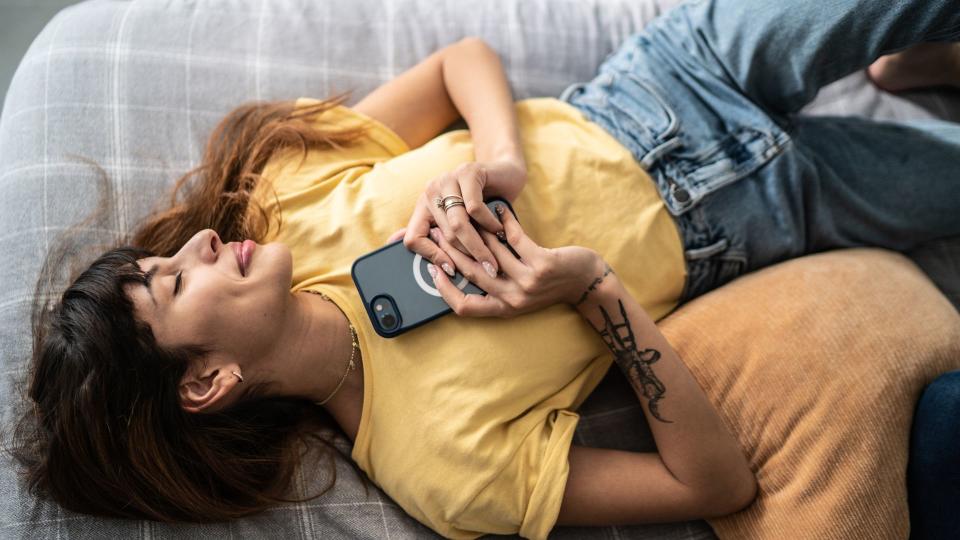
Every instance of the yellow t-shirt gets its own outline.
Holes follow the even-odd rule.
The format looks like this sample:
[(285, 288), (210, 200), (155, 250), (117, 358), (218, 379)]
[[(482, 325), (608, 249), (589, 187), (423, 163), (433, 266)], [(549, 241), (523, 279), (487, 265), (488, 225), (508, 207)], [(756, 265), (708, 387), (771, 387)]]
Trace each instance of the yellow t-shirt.
[[(284, 154), (274, 156), (263, 171), (277, 192), (284, 225), (265, 240), (285, 242), (293, 254), (293, 291), (311, 289), (325, 292), (339, 305), (357, 330), (363, 358), (365, 384), (362, 417), (351, 458), (408, 513), (446, 537), (471, 539), (486, 533), (516, 533), (529, 538), (544, 538), (556, 522), (568, 473), (567, 457), (579, 416), (574, 412), (602, 379), (613, 359), (600, 337), (572, 306), (561, 304), (510, 319), (457, 317), (453, 312), (395, 338), (382, 338), (374, 331), (349, 272), (354, 259), (383, 246), (390, 234), (407, 225), (417, 198), (431, 179), (475, 158), (468, 130), (450, 131), (411, 151), (394, 131), (351, 108), (339, 106), (321, 115), (324, 124), (349, 125), (371, 121), (371, 130), (356, 146), (311, 152), (298, 170), (300, 160)], [(675, 308), (686, 276), (680, 237), (651, 180), (625, 147), (567, 103), (547, 97), (516, 102), (521, 141), (528, 168), (528, 183), (512, 205), (527, 235), (544, 248), (578, 244), (599, 251), (631, 293), (655, 320)], [(264, 196), (263, 183), (254, 194), (271, 213), (278, 209), (274, 199)], [(301, 98), (300, 105), (316, 102)]]

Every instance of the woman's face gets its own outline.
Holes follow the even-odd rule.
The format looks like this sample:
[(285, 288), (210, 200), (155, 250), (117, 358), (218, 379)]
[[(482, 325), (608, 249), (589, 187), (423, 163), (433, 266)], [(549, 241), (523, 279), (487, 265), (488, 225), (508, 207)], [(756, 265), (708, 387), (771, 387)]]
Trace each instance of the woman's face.
[(159, 345), (165, 347), (192, 345), (202, 347), (242, 365), (250, 360), (263, 357), (281, 335), (281, 324), (291, 301), (292, 255), (283, 243), (257, 244), (241, 273), (238, 253), (241, 242), (223, 244), (214, 230), (207, 229), (196, 233), (173, 257), (148, 257), (137, 261), (144, 272), (153, 272), (149, 289), (140, 284), (132, 285), (126, 290), (134, 304), (137, 317), (150, 325)]

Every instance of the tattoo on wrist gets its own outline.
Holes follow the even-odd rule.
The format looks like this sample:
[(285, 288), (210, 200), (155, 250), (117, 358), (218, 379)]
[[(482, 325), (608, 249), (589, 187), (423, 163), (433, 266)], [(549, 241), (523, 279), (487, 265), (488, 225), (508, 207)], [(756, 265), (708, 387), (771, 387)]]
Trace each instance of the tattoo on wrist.
[(595, 278), (574, 305), (577, 306), (584, 302), (587, 298), (590, 292), (596, 289), (602, 282), (607, 275), (614, 273), (611, 267), (604, 261), (604, 270), (603, 274), (599, 277)]
[(659, 401), (664, 397), (666, 390), (665, 385), (658, 379), (651, 366), (660, 359), (660, 352), (654, 349), (637, 349), (634, 333), (622, 301), (617, 300), (624, 323), (618, 324), (614, 323), (609, 314), (601, 304), (599, 308), (604, 318), (604, 328), (600, 329), (595, 328), (614, 355), (614, 359), (630, 380), (634, 387), (641, 390), (644, 397), (648, 399), (648, 407), (652, 415), (658, 420), (665, 423), (673, 423), (661, 417), (658, 407)]

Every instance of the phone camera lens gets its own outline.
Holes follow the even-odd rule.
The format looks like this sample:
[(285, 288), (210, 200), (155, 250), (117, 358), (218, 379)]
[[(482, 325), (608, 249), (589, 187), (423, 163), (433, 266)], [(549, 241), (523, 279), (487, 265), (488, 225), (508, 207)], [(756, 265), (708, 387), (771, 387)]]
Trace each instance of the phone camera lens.
[(371, 304), (377, 326), (381, 329), (387, 332), (392, 332), (401, 326), (401, 319), (399, 315), (395, 304), (389, 296), (385, 295), (381, 295), (374, 298)]
[(389, 330), (393, 328), (396, 324), (396, 317), (393, 315), (388, 313), (381, 317), (381, 321), (385, 329)]

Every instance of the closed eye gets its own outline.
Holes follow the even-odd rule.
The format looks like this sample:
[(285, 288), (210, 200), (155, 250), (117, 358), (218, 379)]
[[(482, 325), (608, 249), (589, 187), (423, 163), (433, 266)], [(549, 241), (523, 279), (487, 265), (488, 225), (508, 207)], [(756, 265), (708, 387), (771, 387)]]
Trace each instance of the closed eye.
[(176, 296), (180, 289), (181, 289), (182, 279), (182, 271), (180, 271), (177, 275), (175, 280), (174, 295)]

